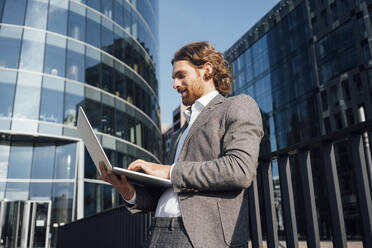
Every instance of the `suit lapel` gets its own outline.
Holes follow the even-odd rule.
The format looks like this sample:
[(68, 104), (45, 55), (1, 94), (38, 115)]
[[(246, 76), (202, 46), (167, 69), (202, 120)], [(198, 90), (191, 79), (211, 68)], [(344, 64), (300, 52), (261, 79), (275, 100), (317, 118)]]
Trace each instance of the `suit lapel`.
[(183, 155), (185, 152), (185, 147), (187, 147), (187, 145), (190, 139), (196, 132), (198, 130), (206, 123), (209, 119), (210, 114), (212, 113), (215, 107), (222, 103), (225, 99), (222, 95), (219, 94), (211, 100), (198, 116), (194, 123), (192, 125), (186, 137), (182, 148), (179, 157), (179, 161), (180, 159), (182, 160), (183, 159)]

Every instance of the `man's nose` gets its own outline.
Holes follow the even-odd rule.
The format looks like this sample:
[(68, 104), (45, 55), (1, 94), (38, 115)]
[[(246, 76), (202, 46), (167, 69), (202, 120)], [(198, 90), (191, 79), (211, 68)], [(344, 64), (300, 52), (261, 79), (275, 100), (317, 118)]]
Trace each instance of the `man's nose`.
[(180, 86), (180, 83), (178, 79), (174, 79), (173, 84), (173, 88), (176, 89), (178, 89), (176, 88)]

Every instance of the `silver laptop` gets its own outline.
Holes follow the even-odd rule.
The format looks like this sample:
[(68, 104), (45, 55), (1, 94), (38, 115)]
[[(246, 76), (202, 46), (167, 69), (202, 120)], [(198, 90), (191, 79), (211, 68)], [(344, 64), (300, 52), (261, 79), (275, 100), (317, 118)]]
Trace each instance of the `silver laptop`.
[(113, 167), (107, 157), (101, 145), (90, 124), (82, 107), (79, 107), (78, 119), (77, 124), (77, 129), (88, 151), (100, 175), (99, 162), (102, 161), (104, 162), (108, 170), (112, 170), (116, 174), (124, 174), (127, 178), (129, 182), (146, 186), (165, 187), (171, 187), (171, 183), (169, 179), (165, 179), (149, 175), (144, 173), (133, 171), (118, 167)]

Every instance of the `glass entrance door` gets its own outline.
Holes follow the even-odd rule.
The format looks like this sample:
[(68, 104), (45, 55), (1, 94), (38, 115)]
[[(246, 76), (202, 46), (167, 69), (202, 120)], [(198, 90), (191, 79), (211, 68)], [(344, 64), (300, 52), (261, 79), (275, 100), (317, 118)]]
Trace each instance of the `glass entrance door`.
[(0, 248), (27, 247), (49, 247), (49, 242), (51, 205), (51, 201), (0, 201)]

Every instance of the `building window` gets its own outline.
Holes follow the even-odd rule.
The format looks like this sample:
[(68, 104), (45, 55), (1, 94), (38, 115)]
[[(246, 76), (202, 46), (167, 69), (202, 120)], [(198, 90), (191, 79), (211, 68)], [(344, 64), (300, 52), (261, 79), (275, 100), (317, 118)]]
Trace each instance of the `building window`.
[(327, 13), (326, 10), (324, 10), (321, 12), (321, 16), (322, 22), (324, 27), (328, 27)]
[(341, 84), (342, 87), (344, 100), (349, 101), (351, 98), (350, 89), (348, 83), (348, 81), (346, 80), (344, 81), (342, 81)]
[(327, 117), (325, 118), (324, 119), (324, 123), (325, 131), (326, 133), (330, 133), (331, 131), (330, 119), (331, 118)]
[[(16, 82), (17, 72), (13, 71), (8, 71), (0, 70), (0, 117), (11, 117), (13, 108), (13, 102)], [(0, 178), (1, 176), (1, 171), (0, 173)], [(1, 165), (1, 160), (0, 163)]]
[(335, 123), (336, 129), (341, 129), (343, 127), (342, 122), (342, 118), (341, 113), (336, 113), (334, 116)]
[(314, 17), (311, 22), (312, 23), (313, 33), (314, 35), (318, 33), (318, 26), (316, 17)]
[(350, 108), (345, 111), (347, 120), (347, 124), (349, 125), (353, 125), (355, 123), (354, 121), (353, 110), (354, 109)]
[(322, 105), (323, 111), (327, 110), (328, 108), (328, 102), (327, 93), (326, 91), (322, 91), (321, 94)]
[(363, 16), (362, 16), (358, 18), (359, 28), (360, 34), (364, 34), (366, 30), (366, 28)]
[(331, 92), (331, 99), (332, 103), (336, 106), (338, 106), (338, 92), (337, 85), (333, 85), (335, 86), (332, 86), (330, 90)]
[(26, 1), (14, 1), (8, 0), (10, 1), (6, 1), (4, 8), (2, 20), (3, 24), (4, 23), (19, 25), (23, 25), (25, 16), (25, 13)]
[(342, 5), (343, 7), (343, 11), (345, 15), (349, 10), (349, 0), (341, 0)]
[(44, 73), (47, 73), (53, 75), (64, 77), (65, 75), (65, 69), (66, 47), (66, 39), (55, 35), (47, 34), (46, 44), (45, 48), (44, 69)]
[(67, 29), (68, 5), (68, 1), (59, 0), (57, 1), (50, 1), (49, 7), (48, 22), (48, 30), (65, 35), (66, 35)]
[(363, 42), (362, 47), (363, 54), (365, 62), (367, 62), (368, 63), (371, 58), (371, 56), (368, 42), (366, 41), (367, 42)]
[(354, 0), (355, 5), (357, 6), (361, 4), (361, 3), (365, 1), (363, 0)]
[(314, 11), (316, 3), (316, 0), (308, 0), (310, 9), (310, 11)]
[(73, 2), (70, 2), (70, 7), (68, 23), (69, 23), (68, 31), (68, 35), (73, 38), (78, 39), (84, 41), (85, 37), (85, 8)]
[(333, 21), (336, 21), (338, 17), (337, 9), (337, 5), (336, 2), (333, 2), (330, 6), (331, 13)]
[(48, 5), (48, 1), (45, 1), (36, 0), (32, 1), (28, 1), (28, 4), (26, 14), (25, 25), (41, 29), (45, 29), (46, 27), (47, 21)]
[(63, 109), (64, 87), (64, 81), (56, 78), (44, 77), (43, 81), (41, 97), (40, 114), (40, 120), (50, 122), (58, 123), (62, 123), (63, 117)]
[(358, 74), (356, 75), (355, 75), (353, 79), (354, 79), (354, 82), (356, 86), (357, 92), (360, 96), (363, 92), (362, 82), (359, 74)]
[[(14, 107), (13, 116), (17, 118), (21, 118), (37, 120), (39, 119), (40, 100), (41, 84), (41, 79), (42, 79), (40, 75), (32, 74), (23, 72), (18, 74), (18, 80), (15, 93)], [(31, 102), (30, 99), (34, 99)]]
[(368, 81), (370, 96), (371, 102), (372, 100), (372, 70), (369, 70), (368, 73)]

